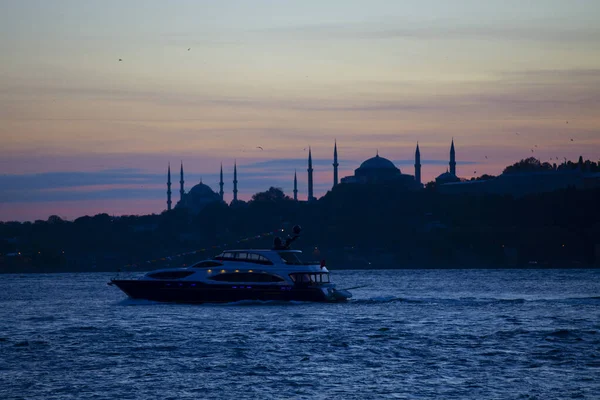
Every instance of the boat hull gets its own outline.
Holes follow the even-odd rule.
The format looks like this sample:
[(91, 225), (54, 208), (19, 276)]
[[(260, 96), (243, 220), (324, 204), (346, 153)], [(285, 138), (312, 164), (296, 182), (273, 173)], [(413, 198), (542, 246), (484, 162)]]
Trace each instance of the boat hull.
[(222, 303), (248, 300), (269, 301), (294, 301), (333, 302), (346, 300), (335, 296), (327, 295), (327, 289), (324, 290), (318, 287), (304, 287), (273, 285), (258, 285), (246, 284), (242, 285), (222, 284), (208, 284), (201, 282), (183, 281), (185, 282), (165, 281), (127, 280), (112, 280), (109, 284), (115, 285), (131, 298), (163, 302), (192, 303)]

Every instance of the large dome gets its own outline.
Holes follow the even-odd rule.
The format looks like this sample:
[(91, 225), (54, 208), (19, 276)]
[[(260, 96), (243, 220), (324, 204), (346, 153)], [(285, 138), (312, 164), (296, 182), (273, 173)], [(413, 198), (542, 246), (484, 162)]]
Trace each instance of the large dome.
[(210, 187), (206, 185), (206, 184), (200, 183), (191, 188), (189, 192), (191, 194), (195, 196), (210, 197), (214, 197), (216, 194)]
[(376, 155), (376, 156), (366, 160), (360, 165), (359, 170), (374, 169), (382, 169), (399, 170), (391, 161), (383, 157)]
[(196, 214), (207, 205), (211, 203), (222, 201), (220, 195), (216, 193), (208, 186), (202, 183), (200, 183), (191, 188), (189, 192), (184, 194), (181, 200), (177, 203), (176, 208), (188, 208), (192, 213)]

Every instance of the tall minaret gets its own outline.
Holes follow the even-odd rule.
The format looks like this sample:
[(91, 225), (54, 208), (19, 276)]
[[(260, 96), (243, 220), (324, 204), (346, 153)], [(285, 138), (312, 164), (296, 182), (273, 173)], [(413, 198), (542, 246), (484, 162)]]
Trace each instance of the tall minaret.
[(337, 141), (335, 141), (334, 144), (334, 160), (333, 165), (334, 169), (333, 182), (333, 187), (337, 186), (338, 184), (338, 165), (339, 167), (337, 156)]
[(181, 161), (180, 176), (180, 201), (182, 200), (185, 192), (184, 191), (184, 178), (183, 165)]
[(421, 172), (420, 151), (418, 143), (418, 141), (417, 144), (415, 155), (415, 181), (420, 185), (422, 184), (421, 179)]
[(312, 201), (314, 200), (313, 191), (313, 175), (312, 160), (311, 149), (309, 146), (308, 166), (308, 170), (307, 168), (308, 174), (308, 201)]
[(170, 162), (168, 165), (168, 173), (167, 188), (168, 186), (167, 195), (167, 210), (170, 211), (172, 207), (171, 208), (172, 204), (171, 195), (172, 194), (171, 189), (171, 179)]
[(454, 143), (452, 138), (452, 140), (450, 152), (450, 160), (449, 164), (450, 168), (449, 172), (454, 175), (456, 175), (456, 169), (455, 152)]
[(219, 194), (222, 201), (224, 198), (224, 193), (223, 186), (224, 188), (223, 175), (223, 171), (222, 164), (221, 162), (220, 175), (220, 184), (219, 182), (220, 189)]
[(298, 191), (297, 186), (297, 175), (295, 170), (294, 179), (294, 190), (293, 188), (294, 201), (297, 201), (298, 199), (297, 195)]
[(233, 190), (233, 202), (235, 202), (238, 200), (237, 195), (238, 191), (237, 186), (238, 181), (237, 180), (237, 168), (236, 161), (234, 161), (234, 171)]

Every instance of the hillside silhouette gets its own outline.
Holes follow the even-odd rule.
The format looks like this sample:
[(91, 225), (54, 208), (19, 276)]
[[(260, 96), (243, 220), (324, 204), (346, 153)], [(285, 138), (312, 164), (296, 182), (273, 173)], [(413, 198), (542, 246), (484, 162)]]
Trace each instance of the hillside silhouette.
[[(406, 191), (402, 186), (391, 184), (355, 185), (342, 183), (315, 202), (295, 202), (276, 187), (256, 194), (247, 202), (239, 201), (230, 205), (220, 202), (209, 204), (195, 216), (180, 208), (153, 215), (112, 217), (106, 214), (81, 217), (69, 222), (52, 215), (46, 221), (0, 223), (0, 272), (15, 272), (151, 270), (159, 267), (188, 265), (195, 261), (217, 255), (223, 248), (270, 248), (275, 235), (285, 236), (296, 223), (303, 226), (302, 236), (293, 246), (304, 251), (305, 259), (326, 260), (330, 268), (487, 268), (510, 267), (591, 267), (600, 265), (600, 189), (577, 190), (573, 188), (515, 198), (501, 195), (450, 195), (438, 193), (433, 185), (422, 191)], [(531, 163), (522, 160), (522, 168), (531, 169)]]

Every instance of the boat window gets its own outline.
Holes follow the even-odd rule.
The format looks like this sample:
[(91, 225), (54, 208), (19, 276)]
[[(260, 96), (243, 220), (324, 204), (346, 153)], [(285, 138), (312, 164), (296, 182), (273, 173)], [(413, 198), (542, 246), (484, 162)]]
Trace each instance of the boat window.
[(195, 273), (194, 271), (184, 270), (186, 271), (165, 271), (153, 273), (149, 274), (148, 277), (155, 279), (179, 279), (184, 278), (191, 275)]
[(213, 258), (217, 260), (227, 261), (248, 262), (260, 264), (265, 265), (274, 265), (269, 259), (264, 256), (258, 254), (243, 252), (236, 253), (230, 252), (225, 252)]
[(307, 284), (310, 283), (314, 284), (329, 283), (330, 279), (329, 273), (294, 273), (290, 274), (290, 278), (296, 283), (303, 283)]
[(286, 264), (295, 265), (301, 265), (305, 264), (298, 258), (297, 253), (289, 252), (279, 252), (279, 254), (282, 259)]
[(274, 275), (263, 273), (245, 273), (225, 273), (214, 276), (210, 278), (212, 280), (226, 282), (280, 282), (285, 281), (281, 277)]
[(259, 255), (259, 257), (258, 262), (262, 264), (268, 265), (272, 265), (273, 264), (269, 259), (262, 255)]

